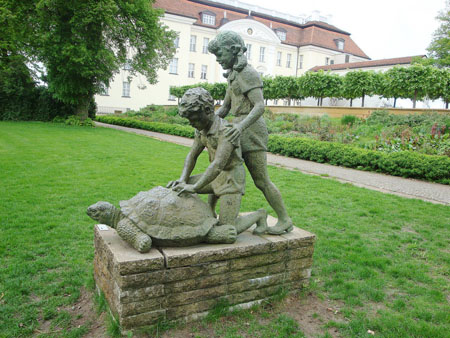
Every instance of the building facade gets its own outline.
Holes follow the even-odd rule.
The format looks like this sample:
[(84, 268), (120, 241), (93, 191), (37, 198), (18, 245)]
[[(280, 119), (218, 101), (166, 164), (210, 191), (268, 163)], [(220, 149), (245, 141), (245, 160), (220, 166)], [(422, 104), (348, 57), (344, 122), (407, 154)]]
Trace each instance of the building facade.
[(351, 39), (350, 34), (325, 22), (303, 17), (298, 17), (249, 5), (233, 0), (211, 1), (187, 0), (156, 0), (153, 6), (165, 10), (162, 23), (179, 34), (174, 43), (178, 48), (168, 68), (158, 72), (158, 84), (150, 85), (142, 74), (131, 78), (126, 66), (111, 80), (109, 88), (105, 88), (104, 93), (95, 97), (100, 113), (124, 112), (131, 109), (136, 110), (151, 104), (165, 105), (176, 104), (175, 98), (170, 96), (169, 91), (170, 87), (205, 82), (215, 83), (225, 81), (222, 75), (224, 71), (207, 49), (208, 43), (221, 31), (229, 30), (240, 33), (247, 47), (247, 57), (250, 64), (262, 75), (278, 76), (276, 75), (298, 76), (316, 66), (323, 66), (371, 60)]

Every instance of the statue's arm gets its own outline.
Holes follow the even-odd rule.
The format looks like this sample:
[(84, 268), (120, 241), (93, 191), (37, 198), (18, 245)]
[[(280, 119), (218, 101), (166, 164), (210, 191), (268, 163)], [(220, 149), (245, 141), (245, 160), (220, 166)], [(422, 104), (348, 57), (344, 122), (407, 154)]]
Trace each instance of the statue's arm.
[(232, 143), (239, 139), (243, 131), (254, 123), (263, 115), (264, 111), (264, 101), (262, 88), (252, 88), (247, 94), (248, 99), (252, 102), (253, 107), (249, 114), (243, 120), (236, 124), (226, 132), (227, 139)]
[(233, 151), (235, 147), (224, 137), (220, 137), (214, 160), (210, 164), (199, 180), (195, 183), (193, 187), (195, 191), (199, 191), (214, 180), (223, 170), (228, 162)]
[(180, 181), (186, 183), (188, 180), (192, 172), (195, 167), (197, 159), (202, 152), (204, 148), (204, 146), (201, 142), (199, 138), (200, 137), (195, 137), (194, 142), (190, 150), (190, 151), (185, 160), (183, 169), (182, 173), (180, 177)]
[(229, 92), (229, 90), (227, 90), (225, 96), (222, 106), (215, 112), (215, 114), (222, 118), (223, 118), (228, 115), (229, 112), (231, 107), (231, 100)]

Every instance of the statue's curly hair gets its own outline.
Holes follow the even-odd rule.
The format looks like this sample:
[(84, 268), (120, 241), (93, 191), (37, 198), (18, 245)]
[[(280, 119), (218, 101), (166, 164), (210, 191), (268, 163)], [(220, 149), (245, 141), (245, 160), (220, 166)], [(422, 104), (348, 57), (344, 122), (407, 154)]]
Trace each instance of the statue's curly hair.
[(241, 36), (237, 33), (232, 31), (222, 31), (217, 35), (215, 39), (211, 41), (208, 45), (208, 51), (216, 55), (220, 48), (221, 47), (227, 48), (231, 48), (231, 46), (236, 46), (238, 51), (237, 54), (237, 62), (232, 68), (237, 71), (241, 71), (247, 64), (247, 59), (244, 54), (247, 50), (244, 41)]
[(202, 110), (208, 114), (208, 115), (214, 113), (214, 101), (211, 95), (208, 91), (201, 87), (191, 88), (192, 89), (187, 90), (181, 99), (179, 105), (179, 115), (183, 117), (187, 118), (191, 112), (196, 112)]

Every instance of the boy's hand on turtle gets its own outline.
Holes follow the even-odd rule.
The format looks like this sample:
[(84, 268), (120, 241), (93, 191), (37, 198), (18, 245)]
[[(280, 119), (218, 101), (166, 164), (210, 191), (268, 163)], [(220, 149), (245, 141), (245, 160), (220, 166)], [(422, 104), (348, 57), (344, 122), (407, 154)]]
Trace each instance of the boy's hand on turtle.
[(181, 184), (177, 186), (173, 189), (173, 190), (178, 192), (178, 196), (179, 196), (184, 193), (189, 193), (193, 194), (197, 192), (196, 191), (194, 185), (190, 184)]
[(184, 183), (183, 181), (179, 180), (173, 180), (175, 181), (170, 181), (166, 186), (166, 188), (172, 188), (172, 189), (182, 183)]

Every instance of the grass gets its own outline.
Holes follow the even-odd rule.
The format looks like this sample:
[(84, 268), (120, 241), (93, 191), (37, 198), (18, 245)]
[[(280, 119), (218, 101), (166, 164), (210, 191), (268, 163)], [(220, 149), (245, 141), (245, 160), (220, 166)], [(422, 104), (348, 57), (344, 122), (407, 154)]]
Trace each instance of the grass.
[[(37, 335), (43, 326), (48, 327), (49, 336), (79, 337), (86, 333), (86, 327), (73, 327), (75, 319), (68, 310), (78, 299), (82, 287), (93, 289), (92, 271), (93, 249), (93, 221), (85, 214), (86, 207), (100, 199), (117, 204), (119, 200), (130, 198), (138, 192), (179, 177), (188, 148), (110, 129), (67, 126), (57, 124), (0, 122), (0, 291), (0, 337)], [(450, 207), (388, 195), (293, 171), (269, 167), (270, 176), (282, 192), (288, 210), (296, 225), (317, 234), (310, 291), (321, 297), (342, 302), (346, 322), (327, 322), (326, 327), (336, 327), (344, 337), (365, 337), (370, 328), (380, 337), (447, 337), (450, 330), (449, 284), (450, 272)], [(230, 315), (234, 320), (205, 323), (214, 336), (236, 337), (254, 332), (263, 338), (275, 333), (282, 337), (302, 337), (301, 329), (292, 319), (281, 313), (267, 320), (263, 310)], [(248, 211), (268, 206), (249, 178), (241, 210)], [(199, 159), (197, 173), (207, 168), (206, 154)]]

